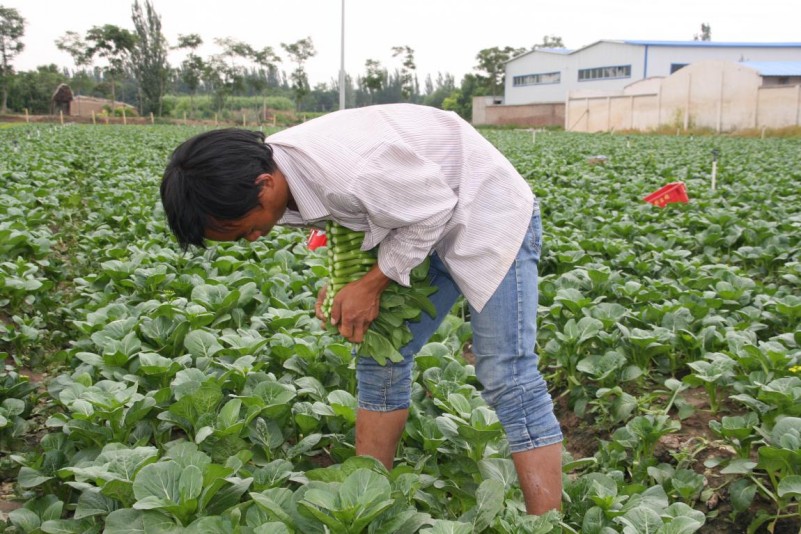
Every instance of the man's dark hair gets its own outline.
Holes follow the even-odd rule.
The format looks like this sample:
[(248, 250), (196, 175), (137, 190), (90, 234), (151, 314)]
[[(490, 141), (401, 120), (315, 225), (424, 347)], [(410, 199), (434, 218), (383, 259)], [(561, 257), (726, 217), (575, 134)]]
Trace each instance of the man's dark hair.
[(184, 249), (191, 245), (204, 247), (204, 233), (206, 229), (223, 230), (226, 222), (240, 219), (259, 205), (259, 193), (261, 186), (256, 184), (256, 178), (263, 173), (270, 173), (276, 170), (271, 147), (264, 142), (265, 138), (262, 132), (231, 128), (208, 131), (188, 139), (175, 149), (165, 170), (160, 188), (161, 198), (170, 228)]

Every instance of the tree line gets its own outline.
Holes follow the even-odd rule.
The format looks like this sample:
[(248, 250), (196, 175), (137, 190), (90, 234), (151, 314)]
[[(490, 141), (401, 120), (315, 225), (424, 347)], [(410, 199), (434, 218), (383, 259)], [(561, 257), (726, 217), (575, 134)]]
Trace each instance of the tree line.
[[(24, 48), (25, 20), (17, 9), (0, 6), (0, 113), (14, 112), (49, 113), (53, 93), (60, 83), (68, 83), (74, 94), (101, 97), (135, 106), (139, 113), (165, 117), (185, 116), (200, 119), (234, 114), (244, 107), (312, 112), (329, 112), (339, 108), (339, 80), (310, 86), (304, 65), (317, 54), (311, 36), (292, 43), (280, 43), (280, 52), (270, 46), (259, 47), (233, 38), (214, 38), (218, 52), (205, 57), (197, 53), (204, 39), (198, 34), (180, 35), (177, 43), (170, 47), (162, 32), (161, 18), (150, 0), (134, 0), (131, 10), (132, 30), (109, 24), (93, 27), (84, 33), (69, 31), (55, 40), (57, 48), (71, 55), (76, 67), (70, 70), (53, 64), (40, 66), (34, 71), (15, 72), (12, 61)], [(444, 73), (426, 77), (421, 84), (417, 72), (414, 49), (405, 45), (392, 47), (392, 56), (400, 60), (400, 67), (390, 70), (375, 59), (368, 59), (361, 74), (345, 76), (346, 108), (385, 103), (412, 102), (454, 111), (467, 118), (471, 117), (473, 96), (496, 95), (503, 92), (505, 61), (535, 48), (564, 46), (559, 36), (545, 36), (542, 42), (529, 48), (497, 47), (479, 50), (473, 72), (465, 75), (458, 85), (452, 74)], [(186, 56), (178, 65), (170, 66), (167, 54), (172, 50), (182, 50)]]

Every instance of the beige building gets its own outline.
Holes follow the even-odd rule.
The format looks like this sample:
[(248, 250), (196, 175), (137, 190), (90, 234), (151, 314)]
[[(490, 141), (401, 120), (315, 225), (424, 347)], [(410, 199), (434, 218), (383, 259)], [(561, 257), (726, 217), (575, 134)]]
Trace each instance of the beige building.
[(619, 91), (635, 82), (654, 77), (667, 77), (686, 66), (700, 61), (717, 60), (736, 62), (801, 62), (801, 43), (751, 43), (700, 41), (666, 41), (602, 40), (576, 50), (548, 49), (536, 49), (506, 62), (504, 95), (503, 102), (506, 106), (537, 103), (564, 103), (569, 95), (578, 91)]
[[(555, 125), (569, 130), (598, 131), (637, 129), (651, 129), (667, 125), (714, 128), (718, 131), (797, 124), (798, 106), (793, 98), (801, 81), (801, 43), (720, 43), (708, 41), (614, 41), (604, 40), (576, 50), (537, 49), (507, 61), (504, 96), (493, 100), (481, 97), (474, 100), (473, 123), (477, 125), (510, 124), (533, 127)], [(715, 71), (706, 73), (696, 68), (697, 63), (709, 66)], [(694, 74), (687, 78), (687, 69), (693, 67)], [(710, 119), (710, 105), (715, 115)]]

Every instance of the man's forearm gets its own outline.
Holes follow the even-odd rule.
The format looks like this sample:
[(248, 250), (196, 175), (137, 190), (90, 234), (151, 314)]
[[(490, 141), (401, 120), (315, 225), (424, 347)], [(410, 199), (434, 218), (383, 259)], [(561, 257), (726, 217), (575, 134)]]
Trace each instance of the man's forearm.
[(377, 263), (360, 279), (361, 283), (365, 284), (365, 288), (379, 295), (385, 290), (392, 280), (384, 274)]

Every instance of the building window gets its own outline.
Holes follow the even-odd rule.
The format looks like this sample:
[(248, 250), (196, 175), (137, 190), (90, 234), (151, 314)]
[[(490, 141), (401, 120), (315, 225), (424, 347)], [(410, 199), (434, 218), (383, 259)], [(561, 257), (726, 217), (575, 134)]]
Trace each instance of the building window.
[(551, 72), (549, 73), (531, 74), (519, 76), (515, 76), (513, 79), (513, 86), (515, 87), (532, 85), (553, 84), (558, 84), (561, 80), (561, 76), (560, 72)]
[(619, 66), (612, 66), (583, 69), (578, 70), (578, 81), (588, 81), (604, 79), (608, 79), (631, 78), (631, 65), (621, 65)]
[(670, 69), (670, 74), (672, 74), (683, 68), (687, 66), (687, 64), (685, 63), (672, 63)]

